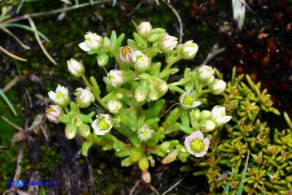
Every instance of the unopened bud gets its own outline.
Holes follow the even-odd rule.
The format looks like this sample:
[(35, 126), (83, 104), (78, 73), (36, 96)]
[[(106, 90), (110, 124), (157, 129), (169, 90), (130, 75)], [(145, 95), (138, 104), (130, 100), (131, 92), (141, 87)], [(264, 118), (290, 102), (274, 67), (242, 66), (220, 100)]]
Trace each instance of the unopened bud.
[(151, 26), (150, 22), (141, 22), (137, 29), (138, 33), (142, 35), (148, 35), (149, 33), (152, 29), (152, 24)]
[(72, 139), (76, 136), (77, 132), (77, 126), (75, 124), (71, 123), (69, 124), (67, 124), (65, 128), (65, 134), (68, 139)]
[(226, 88), (226, 84), (223, 80), (215, 79), (210, 85), (210, 89), (213, 94), (218, 95), (224, 92)]
[(76, 77), (79, 77), (83, 75), (85, 71), (83, 64), (82, 64), (76, 60), (72, 58), (73, 59), (68, 60), (67, 63), (68, 69), (71, 74)]

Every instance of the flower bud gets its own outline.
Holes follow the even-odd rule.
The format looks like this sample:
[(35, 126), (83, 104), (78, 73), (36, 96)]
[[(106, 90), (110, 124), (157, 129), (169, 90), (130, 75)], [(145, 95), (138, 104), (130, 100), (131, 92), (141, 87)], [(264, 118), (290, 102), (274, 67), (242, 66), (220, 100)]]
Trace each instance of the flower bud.
[(120, 48), (120, 52), (119, 57), (122, 62), (131, 63), (136, 61), (136, 54), (134, 50), (133, 52), (133, 49), (127, 46), (126, 47), (122, 47)]
[(134, 94), (135, 92), (134, 96), (136, 101), (138, 102), (142, 102), (146, 99), (148, 94), (148, 90), (147, 88), (140, 85), (141, 86), (139, 86), (136, 88)]
[(198, 46), (195, 42), (194, 44), (193, 41), (188, 41), (185, 43), (184, 44), (181, 50), (181, 52), (182, 56), (186, 59), (190, 59), (194, 58), (198, 51)]
[(68, 92), (69, 93), (67, 88), (60, 85), (58, 85), (56, 89), (56, 92), (50, 91), (48, 94), (51, 100), (56, 104), (62, 107), (65, 107), (69, 102), (69, 96)]
[(74, 93), (77, 97), (76, 96), (76, 101), (77, 105), (81, 108), (85, 108), (89, 106), (93, 101), (94, 103), (95, 98), (93, 94), (87, 86), (85, 89), (79, 88), (77, 88), (75, 93)]
[(97, 60), (97, 62), (99, 66), (103, 66), (107, 64), (109, 60), (109, 56), (107, 54), (103, 53), (103, 54), (98, 55)]
[(145, 157), (140, 158), (139, 162), (138, 160), (138, 165), (140, 169), (144, 172), (146, 172), (147, 171), (149, 167), (149, 163), (148, 158), (144, 156)]
[(53, 122), (58, 123), (60, 118), (61, 118), (61, 115), (62, 117), (64, 113), (62, 109), (62, 108), (56, 105), (50, 105), (46, 110), (46, 117), (47, 117), (49, 121)]
[(150, 22), (141, 22), (138, 27), (137, 30), (139, 34), (144, 35), (148, 35), (151, 30), (152, 30), (152, 24), (151, 26)]
[(197, 68), (197, 72), (200, 80), (207, 82), (209, 80), (213, 77), (215, 76), (213, 76), (214, 74), (214, 69), (212, 67), (205, 65), (201, 65), (201, 66)]
[(164, 158), (162, 161), (162, 164), (168, 164), (174, 161), (175, 161), (176, 158), (178, 154), (178, 150), (176, 149), (171, 152), (165, 157)]
[(91, 125), (94, 130), (94, 133), (98, 135), (103, 135), (110, 132), (110, 131), (112, 127), (111, 119), (109, 115), (107, 114), (101, 114), (97, 115), (97, 118), (93, 121)]
[(69, 71), (73, 76), (78, 77), (82, 76), (84, 74), (85, 70), (83, 64), (82, 64), (76, 60), (72, 58), (73, 59), (68, 60), (67, 63), (67, 64)]
[(118, 113), (119, 111), (122, 107), (122, 103), (116, 100), (113, 100), (109, 101), (107, 105), (110, 112), (113, 113)]
[(146, 141), (151, 138), (153, 131), (148, 125), (144, 125), (139, 128), (137, 134), (138, 132), (138, 138), (142, 141)]
[(206, 132), (210, 132), (214, 130), (216, 128), (216, 124), (211, 120), (204, 120), (201, 122), (201, 126), (200, 126), (202, 130)]
[(196, 121), (198, 121), (199, 120), (201, 115), (200, 114), (200, 110), (196, 109), (197, 110), (192, 110), (190, 113), (190, 119)]
[(175, 37), (171, 36), (167, 34), (159, 41), (159, 42), (158, 46), (161, 51), (163, 52), (167, 52), (174, 49), (177, 46), (178, 42), (177, 40), (179, 40)]
[(95, 33), (88, 32), (85, 36), (85, 41), (79, 44), (79, 47), (83, 50), (87, 52), (91, 50), (96, 50), (100, 48), (102, 46), (103, 42), (103, 38)]
[(78, 128), (79, 134), (83, 137), (87, 137), (90, 133), (90, 129), (89, 125), (82, 123), (84, 124), (80, 125), (79, 130)]
[(71, 124), (67, 124), (65, 128), (65, 135), (68, 139), (72, 139), (76, 136), (77, 132), (77, 126), (73, 123), (69, 123)]
[(136, 57), (136, 61), (134, 65), (135, 70), (141, 72), (142, 72), (146, 71), (149, 67), (151, 63), (151, 62), (148, 56), (145, 55), (139, 51), (136, 51), (135, 53)]
[(149, 90), (149, 96), (148, 96), (151, 101), (155, 101), (159, 99), (160, 96), (158, 92), (153, 85), (150, 85)]
[(160, 96), (163, 96), (168, 90), (168, 86), (166, 82), (162, 80), (158, 82), (156, 86), (157, 91), (158, 91)]
[(112, 86), (117, 87), (121, 86), (123, 84), (124, 80), (124, 76), (123, 72), (117, 69), (113, 69), (115, 70), (111, 70), (108, 74), (107, 76), (108, 76), (110, 83), (111, 81)]
[(215, 79), (210, 85), (210, 89), (213, 94), (218, 95), (224, 92), (226, 88), (226, 84), (223, 80)]
[(200, 120), (209, 119), (211, 116), (211, 112), (207, 110), (204, 110), (200, 112)]

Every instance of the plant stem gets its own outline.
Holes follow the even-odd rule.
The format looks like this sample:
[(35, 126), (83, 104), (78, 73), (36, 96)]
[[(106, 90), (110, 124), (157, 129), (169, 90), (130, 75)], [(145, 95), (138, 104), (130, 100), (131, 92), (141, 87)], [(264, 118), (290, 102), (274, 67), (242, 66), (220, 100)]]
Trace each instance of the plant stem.
[(108, 111), (107, 105), (103, 102), (102, 101), (102, 100), (98, 94), (97, 95), (94, 89), (93, 91), (93, 88), (91, 84), (89, 82), (85, 76), (86, 75), (82, 75), (82, 78), (86, 85), (86, 86), (90, 88), (90, 89), (93, 93), (96, 99), (102, 107)]
[(181, 56), (178, 56), (176, 57), (166, 65), (166, 67), (161, 71), (160, 75), (164, 75), (166, 71), (170, 69), (172, 65), (181, 59)]

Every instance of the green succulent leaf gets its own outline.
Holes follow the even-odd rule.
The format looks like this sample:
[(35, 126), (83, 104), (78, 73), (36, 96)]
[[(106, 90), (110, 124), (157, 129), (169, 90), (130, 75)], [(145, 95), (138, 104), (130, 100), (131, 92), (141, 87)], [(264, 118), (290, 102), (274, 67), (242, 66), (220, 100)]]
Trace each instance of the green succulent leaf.
[(90, 141), (84, 141), (82, 145), (81, 151), (83, 156), (87, 156), (88, 154), (89, 149), (92, 145), (92, 142)]

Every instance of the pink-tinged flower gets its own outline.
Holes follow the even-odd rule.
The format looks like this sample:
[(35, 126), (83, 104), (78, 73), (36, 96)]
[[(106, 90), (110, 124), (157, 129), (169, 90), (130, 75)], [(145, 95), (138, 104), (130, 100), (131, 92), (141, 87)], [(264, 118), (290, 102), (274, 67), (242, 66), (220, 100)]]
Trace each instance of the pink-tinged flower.
[(142, 34), (143, 35), (148, 35), (149, 33), (152, 29), (152, 24), (151, 26), (150, 22), (141, 22), (137, 29), (138, 33)]
[(204, 138), (204, 136), (201, 131), (197, 130), (190, 135), (185, 138), (185, 142), (184, 143), (186, 148), (189, 153), (197, 157), (201, 157), (205, 155), (209, 147), (210, 140), (206, 138)]
[(200, 101), (196, 101), (194, 97), (190, 94), (191, 91), (189, 90), (185, 92), (185, 94), (184, 92), (180, 98), (180, 102), (183, 108), (194, 108), (202, 104), (201, 103)]
[(67, 63), (68, 69), (71, 74), (76, 77), (79, 77), (83, 75), (85, 71), (83, 64), (82, 64), (76, 60), (72, 58), (73, 59), (68, 60)]
[(103, 135), (110, 132), (111, 128), (112, 128), (112, 124), (110, 115), (106, 114), (100, 114), (95, 117), (97, 117), (91, 124), (92, 128), (94, 129), (94, 133), (98, 135)]
[(57, 123), (59, 122), (59, 120), (64, 113), (62, 108), (60, 106), (54, 105), (50, 105), (46, 110), (46, 117), (47, 117), (49, 121)]
[(111, 86), (117, 87), (121, 86), (123, 84), (124, 80), (124, 76), (123, 72), (117, 69), (113, 69), (115, 70), (111, 70), (108, 74), (108, 76), (110, 83), (113, 85)]
[(150, 65), (151, 63), (151, 62), (148, 56), (144, 55), (143, 53), (139, 51), (135, 51), (136, 60), (134, 66), (135, 70), (139, 71), (140, 72), (146, 71)]
[(188, 41), (185, 43), (184, 44), (181, 51), (182, 55), (185, 59), (190, 59), (194, 58), (197, 53), (199, 48), (197, 44), (195, 43), (192, 42), (194, 41)]
[(85, 89), (81, 88), (77, 88), (75, 93), (74, 93), (76, 96), (76, 101), (77, 105), (81, 108), (85, 108), (89, 106), (91, 103), (95, 101), (95, 98), (93, 94), (87, 86)]
[(225, 107), (214, 106), (211, 112), (211, 113), (213, 121), (219, 126), (221, 126), (226, 123), (230, 120), (231, 120), (232, 117), (230, 116), (226, 116), (225, 111)]
[(122, 47), (120, 48), (120, 52), (119, 57), (122, 62), (124, 62), (131, 63), (136, 61), (136, 55), (135, 51), (131, 48), (127, 46), (126, 47)]
[(212, 78), (213, 76), (214, 78), (214, 69), (211, 67), (206, 65), (202, 65), (196, 69), (198, 70), (197, 71), (199, 79), (206, 82)]
[(218, 95), (224, 92), (226, 88), (226, 82), (222, 81), (224, 80), (215, 79), (210, 85), (210, 89), (213, 94)]
[(48, 94), (51, 100), (56, 104), (62, 107), (65, 107), (69, 102), (69, 96), (68, 92), (69, 93), (67, 88), (63, 86), (59, 85), (58, 85), (56, 89), (56, 92), (50, 91)]
[(103, 38), (95, 33), (88, 32), (85, 36), (85, 41), (79, 44), (79, 47), (83, 50), (87, 52), (91, 50), (99, 49), (102, 46), (103, 42)]
[(176, 37), (168, 35), (167, 33), (160, 41), (158, 47), (159, 45), (160, 50), (163, 52), (167, 52), (174, 49), (177, 45), (178, 43), (177, 39), (178, 40)]

